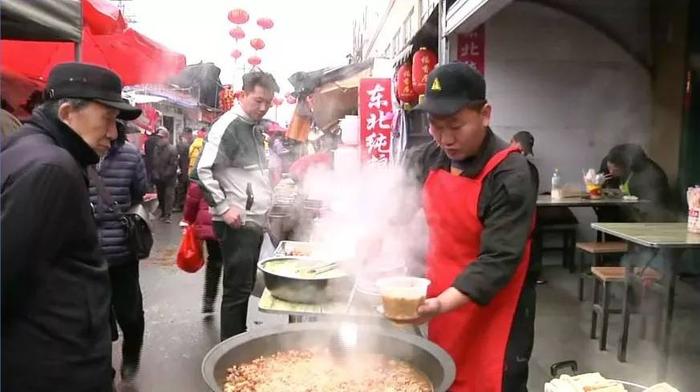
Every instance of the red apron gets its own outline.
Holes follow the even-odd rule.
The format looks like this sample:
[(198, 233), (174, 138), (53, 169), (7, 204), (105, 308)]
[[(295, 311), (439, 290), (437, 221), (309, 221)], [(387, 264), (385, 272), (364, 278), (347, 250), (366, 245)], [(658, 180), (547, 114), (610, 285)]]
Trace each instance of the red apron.
[[(505, 356), (512, 323), (529, 263), (530, 243), (529, 239), (514, 277), (486, 306), (480, 306), (472, 302), (454, 311), (434, 317), (429, 324), (429, 339), (447, 351), (456, 363), (457, 373), (455, 382), (449, 391), (456, 392), (501, 392), (505, 367)], [(451, 287), (455, 279), (467, 266), (478, 258), (480, 251), (480, 240), (483, 226), (478, 217), (478, 203), (485, 177), (511, 153), (516, 153), (518, 149), (508, 148), (497, 153), (491, 158), (475, 179), (454, 175), (444, 170), (432, 170), (426, 181), (423, 193), (425, 210), (429, 229), (430, 241), (427, 259), (427, 275), (431, 282), (427, 296), (434, 297)]]

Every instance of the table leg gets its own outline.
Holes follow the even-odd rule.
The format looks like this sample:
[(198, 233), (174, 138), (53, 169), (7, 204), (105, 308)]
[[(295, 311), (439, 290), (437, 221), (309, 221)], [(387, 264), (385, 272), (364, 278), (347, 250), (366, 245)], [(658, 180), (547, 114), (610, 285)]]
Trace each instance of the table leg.
[(679, 252), (669, 252), (668, 256), (672, 259), (665, 262), (668, 267), (664, 272), (664, 276), (663, 280), (665, 283), (663, 298), (664, 308), (662, 314), (662, 321), (661, 325), (662, 331), (660, 347), (660, 358), (657, 373), (658, 380), (665, 380), (667, 375), (669, 358), (670, 356), (672, 324), (674, 310), (675, 286), (677, 277), (676, 272), (677, 261), (680, 257)]
[(628, 339), (631, 309), (630, 298), (631, 300), (631, 287), (632, 283), (630, 279), (634, 279), (634, 269), (632, 265), (627, 265), (625, 273), (625, 285), (623, 297), (622, 312), (623, 321), (622, 332), (619, 340), (617, 357), (620, 362), (626, 362), (627, 344)]

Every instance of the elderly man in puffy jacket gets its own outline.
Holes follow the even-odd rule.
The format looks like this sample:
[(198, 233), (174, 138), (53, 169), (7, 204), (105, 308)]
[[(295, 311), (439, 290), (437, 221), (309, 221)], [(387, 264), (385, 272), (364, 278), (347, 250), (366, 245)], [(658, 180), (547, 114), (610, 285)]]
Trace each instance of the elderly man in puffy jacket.
[(97, 171), (104, 186), (114, 201), (119, 205), (119, 210), (101, 198), (93, 180), (90, 185), (91, 202), (95, 207), (95, 220), (98, 227), (99, 241), (102, 252), (108, 263), (112, 294), (112, 306), (116, 320), (123, 333), (121, 377), (125, 380), (130, 380), (137, 374), (144, 333), (144, 319), (142, 295), (139, 280), (139, 260), (128, 247), (127, 236), (120, 211), (125, 211), (142, 200), (146, 190), (146, 175), (144, 163), (137, 148), (126, 140), (125, 128), (121, 123), (118, 128), (118, 137), (107, 155), (103, 157), (97, 166)]

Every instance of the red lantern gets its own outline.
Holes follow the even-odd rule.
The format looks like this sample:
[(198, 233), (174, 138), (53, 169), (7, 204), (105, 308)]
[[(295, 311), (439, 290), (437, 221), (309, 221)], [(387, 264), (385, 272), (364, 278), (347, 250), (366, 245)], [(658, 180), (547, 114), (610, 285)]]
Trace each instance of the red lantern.
[(231, 53), (231, 57), (232, 57), (236, 60), (237, 60), (241, 57), (242, 53), (240, 50), (236, 49), (234, 49)]
[(277, 96), (275, 96), (272, 101), (273, 105), (278, 106), (282, 105), (284, 102), (285, 101), (281, 98)]
[(244, 30), (239, 26), (237, 26), (229, 31), (230, 36), (236, 40), (237, 41), (241, 39), (245, 38), (246, 35)]
[(294, 104), (298, 101), (297, 100), (293, 95), (289, 94), (286, 95), (286, 100), (289, 105)]
[(257, 25), (261, 27), (261, 28), (265, 30), (270, 29), (274, 26), (274, 22), (269, 18), (259, 18), (257, 21)]
[(249, 19), (249, 15), (245, 10), (241, 9), (233, 9), (235, 10), (231, 10), (228, 14), (228, 17), (229, 21), (235, 24), (245, 24)]
[(403, 103), (411, 103), (416, 102), (418, 98), (418, 94), (414, 91), (412, 83), (412, 74), (411, 67), (408, 63), (404, 63), (406, 64), (401, 65), (397, 71), (396, 78), (396, 94), (399, 100)]
[(265, 49), (265, 41), (259, 38), (253, 38), (255, 39), (251, 39), (250, 42), (251, 47), (252, 47), (257, 50), (262, 50), (264, 47)]
[(413, 56), (412, 73), (412, 82), (413, 90), (418, 94), (425, 94), (428, 75), (435, 67), (437, 64), (437, 55), (432, 51), (422, 46)]
[(256, 56), (252, 56), (248, 58), (248, 63), (254, 66), (256, 66), (260, 65), (262, 61), (260, 57)]

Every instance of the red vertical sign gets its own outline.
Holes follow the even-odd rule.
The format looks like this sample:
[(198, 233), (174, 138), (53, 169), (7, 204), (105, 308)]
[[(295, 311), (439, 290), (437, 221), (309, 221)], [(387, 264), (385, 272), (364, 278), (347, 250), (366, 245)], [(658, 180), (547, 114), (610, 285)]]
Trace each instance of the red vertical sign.
[(458, 52), (457, 57), (458, 61), (466, 63), (472, 66), (476, 69), (484, 76), (485, 72), (485, 29), (483, 24), (470, 33), (458, 35)]
[(360, 125), (361, 129), (360, 138), (361, 158), (363, 163), (368, 163), (374, 165), (387, 165), (390, 160), (392, 120), (393, 116), (391, 98), (391, 79), (386, 78), (361, 79), (358, 93)]

